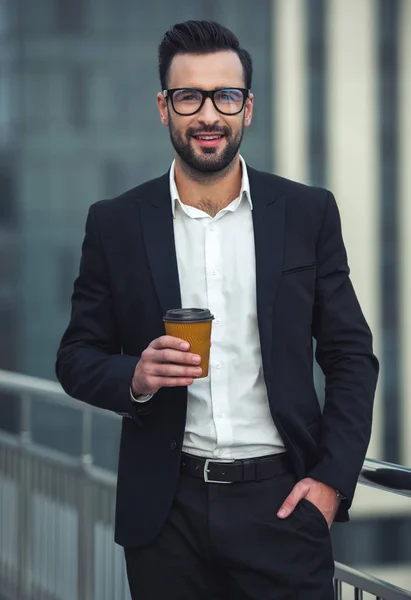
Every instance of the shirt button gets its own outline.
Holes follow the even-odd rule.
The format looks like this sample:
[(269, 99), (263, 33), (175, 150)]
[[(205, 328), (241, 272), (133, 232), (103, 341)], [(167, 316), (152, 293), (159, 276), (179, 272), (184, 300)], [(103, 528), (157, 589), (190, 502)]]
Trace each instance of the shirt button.
[(216, 271), (214, 270), (210, 273), (214, 276), (216, 275)]
[(209, 230), (213, 232), (215, 229), (216, 228), (212, 225), (210, 225), (209, 228)]
[(219, 324), (221, 322), (220, 318), (215, 318), (214, 322), (216, 323), (214, 324)]
[(220, 369), (222, 365), (220, 364), (222, 363), (217, 362), (219, 363), (215, 363), (217, 364), (215, 365), (217, 369)]

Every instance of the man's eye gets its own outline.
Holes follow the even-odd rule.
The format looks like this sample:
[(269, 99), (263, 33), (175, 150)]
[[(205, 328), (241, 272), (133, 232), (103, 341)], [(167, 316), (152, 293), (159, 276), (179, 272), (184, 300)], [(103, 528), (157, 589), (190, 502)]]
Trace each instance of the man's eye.
[(221, 91), (218, 96), (218, 100), (226, 102), (237, 102), (241, 100), (241, 95), (237, 93), (239, 92), (225, 91)]
[(184, 92), (176, 93), (174, 96), (174, 101), (179, 102), (196, 102), (201, 101), (201, 96), (198, 94), (194, 92), (186, 91), (188, 92)]

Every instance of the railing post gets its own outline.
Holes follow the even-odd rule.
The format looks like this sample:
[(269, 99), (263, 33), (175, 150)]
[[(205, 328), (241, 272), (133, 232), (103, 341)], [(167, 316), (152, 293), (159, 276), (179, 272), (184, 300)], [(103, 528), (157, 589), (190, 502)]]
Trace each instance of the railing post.
[(334, 581), (334, 596), (335, 600), (341, 600), (342, 598), (342, 584), (340, 580), (336, 579)]
[(92, 464), (92, 454), (91, 450), (92, 434), (92, 411), (87, 409), (83, 412), (82, 425), (82, 453), (79, 477), (78, 516), (78, 600), (94, 600), (94, 522), (93, 499), (92, 494), (93, 488), (90, 482), (89, 470)]
[(31, 527), (32, 521), (30, 517), (31, 489), (31, 473), (28, 447), (31, 441), (31, 397), (29, 392), (20, 394), (20, 414), (19, 427), (20, 447), (19, 451), (18, 494), (18, 598), (22, 600), (28, 599), (30, 595), (32, 564), (32, 535)]

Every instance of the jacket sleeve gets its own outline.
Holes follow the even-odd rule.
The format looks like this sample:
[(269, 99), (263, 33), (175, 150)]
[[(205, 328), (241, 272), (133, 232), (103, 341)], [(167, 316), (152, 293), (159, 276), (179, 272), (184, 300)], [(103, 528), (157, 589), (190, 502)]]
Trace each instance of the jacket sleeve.
[(351, 504), (358, 478), (367, 450), (371, 433), (373, 403), (378, 374), (378, 362), (373, 353), (371, 333), (363, 315), (350, 280), (346, 253), (342, 237), (340, 218), (334, 196), (328, 192), (323, 220), (317, 241), (317, 275), (313, 322), (313, 335), (317, 341), (316, 358), (325, 375), (325, 402), (323, 411), (320, 444), (320, 460), (308, 475), (339, 490), (347, 499), (341, 508), (348, 508)]
[(64, 334), (57, 354), (56, 373), (61, 385), (68, 394), (84, 402), (128, 416), (139, 422), (138, 414), (145, 414), (149, 409), (149, 404), (137, 405), (130, 400), (130, 384), (139, 357), (123, 355), (118, 326), (114, 312), (109, 280), (104, 254), (98, 231), (94, 204), (89, 211), (86, 226), (86, 231), (83, 243), (79, 274), (74, 284), (71, 317), (68, 327)]

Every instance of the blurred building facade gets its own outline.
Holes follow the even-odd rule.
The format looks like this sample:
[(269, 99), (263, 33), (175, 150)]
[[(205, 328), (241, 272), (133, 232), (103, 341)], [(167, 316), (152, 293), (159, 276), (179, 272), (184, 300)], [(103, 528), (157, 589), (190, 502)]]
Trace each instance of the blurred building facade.
[[(3, 120), (10, 127), (7, 153), (13, 148), (14, 155), (3, 168), (11, 170), (13, 185), (8, 201), (17, 212), (21, 257), (19, 308), (19, 348), (15, 367), (31, 374), (51, 377), (56, 346), (66, 322), (73, 278), (77, 272), (79, 253), (87, 208), (93, 201), (114, 195), (166, 170), (172, 157), (166, 133), (159, 123), (155, 99), (159, 86), (157, 71), (157, 47), (162, 35), (172, 23), (192, 17), (210, 17), (227, 21), (230, 14), (234, 16), (234, 27), (243, 38), (247, 32), (250, 49), (260, 67), (256, 76), (256, 88), (263, 90), (271, 72), (270, 55), (265, 51), (269, 44), (270, 32), (265, 10), (256, 12), (244, 2), (241, 10), (236, 9), (235, 2), (226, 2), (218, 9), (213, 10), (213, 2), (199, 3), (188, 1), (172, 4), (168, 2), (152, 3), (100, 0), (40, 0), (36, 3), (2, 0), (4, 65), (2, 78)], [(270, 97), (261, 93), (258, 118), (248, 141), (255, 163), (271, 168), (271, 137), (264, 134), (271, 119)]]
[[(173, 157), (166, 130), (160, 126), (155, 100), (159, 87), (157, 71), (157, 46), (164, 32), (175, 22), (195, 18), (215, 19), (233, 30), (253, 56), (255, 68), (253, 89), (256, 99), (254, 122), (245, 137), (243, 155), (252, 166), (311, 184), (326, 186), (335, 193), (341, 212), (354, 285), (375, 337), (375, 348), (383, 366), (376, 402), (374, 432), (368, 456), (411, 465), (411, 396), (411, 317), (409, 313), (411, 302), (411, 168), (411, 0), (239, 0), (181, 0), (175, 3), (164, 0), (35, 0), (0, 0), (0, 367), (54, 379), (54, 358), (59, 339), (68, 321), (71, 290), (77, 271), (88, 205), (101, 198), (110, 197), (165, 171)], [(350, 532), (359, 542), (354, 549), (337, 530), (336, 544), (345, 562), (370, 563), (411, 562), (408, 546), (410, 510), (396, 517), (394, 538), (388, 530), (386, 510), (373, 504), (371, 495), (364, 494), (359, 499)]]

